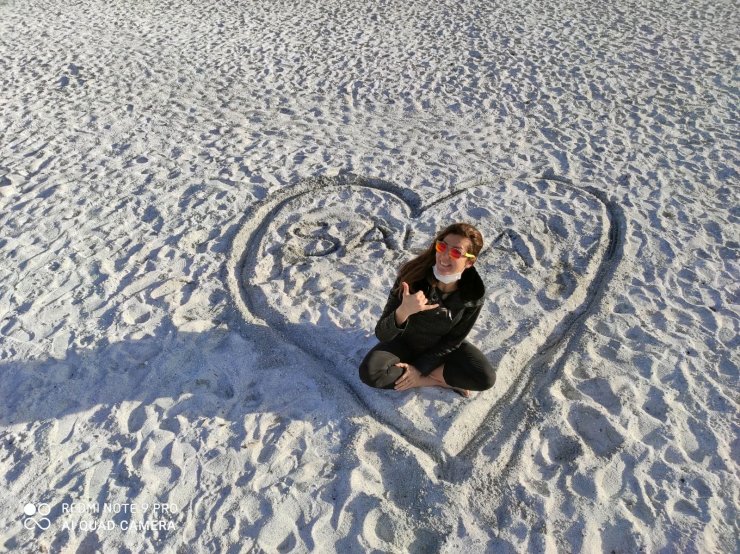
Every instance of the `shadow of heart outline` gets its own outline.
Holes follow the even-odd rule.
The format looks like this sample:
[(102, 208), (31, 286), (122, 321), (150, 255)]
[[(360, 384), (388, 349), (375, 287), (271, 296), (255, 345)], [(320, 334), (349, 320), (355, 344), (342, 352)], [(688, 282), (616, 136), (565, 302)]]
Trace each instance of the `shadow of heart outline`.
[[(543, 386), (544, 377), (536, 381), (532, 368), (551, 360), (568, 337), (573, 337), (576, 324), (583, 322), (596, 308), (613, 271), (621, 257), (621, 247), (624, 235), (623, 216), (614, 202), (609, 201), (604, 193), (593, 187), (577, 187), (567, 179), (547, 174), (530, 179), (536, 181), (554, 181), (575, 191), (595, 199), (603, 206), (608, 225), (601, 225), (607, 241), (593, 279), (586, 286), (585, 297), (580, 304), (557, 323), (542, 344), (523, 366), (504, 394), (489, 406), (484, 416), (461, 447), (452, 455), (467, 459), (480, 447), (484, 428), (506, 431), (508, 443), (515, 430), (525, 424), (525, 420), (531, 420), (531, 414), (524, 413), (525, 419), (514, 418), (506, 425), (496, 417), (497, 410), (504, 402), (508, 405), (516, 403), (523, 407), (524, 399)], [(242, 277), (246, 260), (255, 255), (264, 235), (266, 223), (288, 203), (304, 195), (329, 188), (350, 187), (364, 187), (392, 194), (408, 207), (411, 217), (415, 218), (428, 209), (470, 189), (486, 183), (480, 179), (459, 187), (454, 192), (443, 195), (426, 204), (414, 193), (381, 180), (365, 178), (350, 174), (343, 174), (335, 178), (317, 177), (303, 180), (296, 185), (275, 194), (250, 208), (245, 215), (233, 240), (229, 258), (228, 285), (238, 316), (234, 323), (264, 323), (288, 342), (300, 348), (320, 363), (333, 363), (321, 350), (306, 344), (301, 344), (286, 336), (287, 325), (281, 322), (268, 321), (258, 313), (248, 287), (244, 285)], [(342, 378), (329, 381), (318, 371), (314, 377), (327, 387), (334, 388), (339, 385), (378, 421), (395, 430), (405, 441), (421, 450), (441, 466), (449, 466), (450, 456), (437, 445), (408, 434), (392, 420), (374, 410), (346, 379)], [(568, 345), (559, 364), (573, 348)], [(408, 241), (410, 231), (408, 227), (402, 242)]]

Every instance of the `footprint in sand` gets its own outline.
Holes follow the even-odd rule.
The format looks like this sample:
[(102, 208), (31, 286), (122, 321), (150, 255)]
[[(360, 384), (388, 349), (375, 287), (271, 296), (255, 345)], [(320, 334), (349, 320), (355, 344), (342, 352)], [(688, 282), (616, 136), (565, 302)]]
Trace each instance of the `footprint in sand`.
[(612, 456), (622, 445), (624, 438), (600, 411), (577, 402), (570, 410), (568, 417), (568, 422), (589, 448), (594, 451), (597, 455), (607, 457)]

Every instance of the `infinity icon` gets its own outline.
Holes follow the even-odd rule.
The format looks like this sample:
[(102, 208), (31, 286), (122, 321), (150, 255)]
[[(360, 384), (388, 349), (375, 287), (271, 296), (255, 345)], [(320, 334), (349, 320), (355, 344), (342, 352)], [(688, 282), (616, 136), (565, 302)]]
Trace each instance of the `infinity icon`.
[(37, 506), (29, 502), (24, 508), (24, 514), (30, 517), (25, 518), (23, 524), (26, 529), (32, 529), (34, 525), (40, 529), (45, 530), (49, 528), (51, 524), (50, 520), (46, 517), (42, 517), (37, 521), (35, 518), (31, 517), (37, 513), (41, 516), (46, 516), (50, 514), (50, 506), (46, 503), (42, 503)]

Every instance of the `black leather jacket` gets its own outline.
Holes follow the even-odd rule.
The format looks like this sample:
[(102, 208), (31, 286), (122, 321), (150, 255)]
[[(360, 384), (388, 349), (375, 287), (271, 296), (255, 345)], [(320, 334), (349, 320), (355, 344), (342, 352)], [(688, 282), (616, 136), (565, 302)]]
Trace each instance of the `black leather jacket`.
[(412, 285), (411, 290), (423, 291), (430, 304), (439, 304), (439, 308), (418, 312), (410, 316), (401, 328), (397, 327), (395, 319), (395, 311), (401, 304), (401, 299), (392, 292), (398, 284), (398, 279), (394, 283), (386, 305), (375, 329), (375, 334), (379, 341), (387, 342), (399, 337), (417, 353), (417, 359), (408, 362), (416, 366), (423, 374), (427, 374), (441, 365), (444, 357), (459, 347), (474, 325), (484, 303), (485, 287), (475, 267), (465, 269), (458, 283), (458, 289), (442, 300), (440, 291), (432, 285), (435, 281), (431, 268), (425, 279), (418, 281)]

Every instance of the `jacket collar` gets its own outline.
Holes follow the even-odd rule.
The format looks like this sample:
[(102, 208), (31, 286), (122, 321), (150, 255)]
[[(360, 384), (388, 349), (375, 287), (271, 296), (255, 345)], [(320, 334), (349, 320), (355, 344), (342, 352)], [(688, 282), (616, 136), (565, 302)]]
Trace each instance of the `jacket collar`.
[[(458, 288), (456, 292), (460, 292), (460, 297), (463, 303), (468, 304), (470, 303), (475, 304), (480, 302), (483, 298), (485, 294), (485, 286), (475, 266), (473, 266), (464, 270), (458, 284)], [(435, 282), (435, 279), (431, 267), (427, 274), (427, 282), (430, 284)]]

